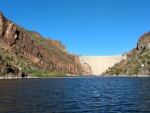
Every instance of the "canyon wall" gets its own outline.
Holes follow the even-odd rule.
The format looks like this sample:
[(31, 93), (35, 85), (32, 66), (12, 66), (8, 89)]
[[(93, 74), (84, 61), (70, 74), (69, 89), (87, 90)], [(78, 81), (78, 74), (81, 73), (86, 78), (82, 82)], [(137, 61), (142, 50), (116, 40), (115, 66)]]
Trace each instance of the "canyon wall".
[(45, 75), (43, 76), (48, 76), (54, 73), (71, 74), (76, 74), (78, 75), (82, 73), (83, 69), (81, 65), (80, 64), (78, 56), (76, 55), (71, 54), (67, 53), (67, 50), (65, 46), (58, 40), (53, 40), (49, 38), (48, 39), (41, 36), (38, 32), (26, 30), (20, 26), (16, 24), (4, 17), (4, 16), (1, 12), (0, 15), (0, 75), (12, 74), (16, 75), (16, 72), (18, 72), (18, 69), (22, 69), (22, 72), (26, 73), (27, 75), (40, 76)]
[(129, 52), (127, 54), (126, 52), (127, 58), (128, 59), (123, 60), (108, 70), (103, 74), (108, 75), (127, 75), (134, 76), (132, 75), (136, 76), (139, 75), (137, 76), (150, 75), (150, 32), (146, 32), (148, 33), (143, 34), (139, 39), (137, 43), (137, 46)]

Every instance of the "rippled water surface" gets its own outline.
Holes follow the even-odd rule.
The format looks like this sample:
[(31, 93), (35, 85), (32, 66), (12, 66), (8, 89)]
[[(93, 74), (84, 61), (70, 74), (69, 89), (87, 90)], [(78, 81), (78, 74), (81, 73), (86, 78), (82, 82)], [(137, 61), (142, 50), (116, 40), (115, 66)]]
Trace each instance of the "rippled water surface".
[(108, 112), (114, 113), (118, 112), (122, 113), (139, 112), (141, 113), (148, 112), (150, 113), (150, 78), (114, 78), (106, 78), (104, 77), (100, 78), (52, 78), (44, 79), (46, 78), (36, 79), (29, 79), (7, 80), (0, 80), (0, 113), (4, 112), (8, 112), (17, 113), (15, 112), (24, 113), (60, 113), (58, 112), (67, 113), (95, 113), (110, 113)]

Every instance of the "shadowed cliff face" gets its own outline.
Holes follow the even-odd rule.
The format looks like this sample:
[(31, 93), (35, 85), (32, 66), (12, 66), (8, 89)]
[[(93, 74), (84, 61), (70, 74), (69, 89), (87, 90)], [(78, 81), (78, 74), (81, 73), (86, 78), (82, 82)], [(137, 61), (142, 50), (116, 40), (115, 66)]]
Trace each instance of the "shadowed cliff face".
[(130, 52), (126, 53), (127, 55), (127, 59), (122, 60), (121, 62), (117, 64), (113, 67), (106, 71), (104, 74), (113, 75), (150, 75), (150, 32), (147, 32), (149, 33), (145, 33), (143, 36), (142, 35), (139, 39), (137, 43), (137, 47), (136, 47), (132, 50)]
[[(83, 70), (83, 69), (80, 64), (80, 62), (78, 56), (70, 54), (67, 53), (67, 50), (65, 46), (60, 43), (62, 42), (50, 39), (46, 39), (44, 38), (36, 32), (30, 31), (28, 31), (5, 18), (1, 12), (0, 15), (0, 50), (1, 62), (5, 62), (0, 64), (1, 68), (5, 63), (9, 65), (14, 69), (12, 70), (17, 70), (18, 68), (22, 68), (22, 72), (23, 71), (28, 74), (32, 74), (37, 72), (42, 73), (57, 72), (61, 73), (76, 74), (81, 74)], [(5, 67), (4, 70), (6, 70)]]

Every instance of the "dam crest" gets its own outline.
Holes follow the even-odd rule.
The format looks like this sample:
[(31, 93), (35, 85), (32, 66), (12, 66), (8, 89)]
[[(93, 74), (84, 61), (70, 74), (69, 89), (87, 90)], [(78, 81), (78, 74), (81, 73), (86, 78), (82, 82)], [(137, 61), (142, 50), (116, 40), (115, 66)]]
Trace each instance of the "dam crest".
[(81, 65), (86, 64), (90, 66), (92, 71), (92, 74), (95, 75), (100, 75), (104, 72), (109, 68), (113, 67), (116, 63), (118, 63), (122, 60), (127, 58), (126, 54), (124, 54), (122, 55), (105, 56), (81, 56), (83, 55), (79, 56), (79, 57)]

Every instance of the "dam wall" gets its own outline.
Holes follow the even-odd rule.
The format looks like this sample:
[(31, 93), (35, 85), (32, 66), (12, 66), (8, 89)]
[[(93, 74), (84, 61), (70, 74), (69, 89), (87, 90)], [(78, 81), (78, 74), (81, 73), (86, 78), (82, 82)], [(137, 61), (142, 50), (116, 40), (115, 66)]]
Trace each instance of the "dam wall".
[(115, 64), (120, 62), (121, 60), (126, 59), (126, 55), (116, 55), (112, 56), (79, 56), (80, 62), (82, 64), (88, 64), (91, 68), (93, 75), (100, 75), (104, 72), (110, 67), (113, 67)]

